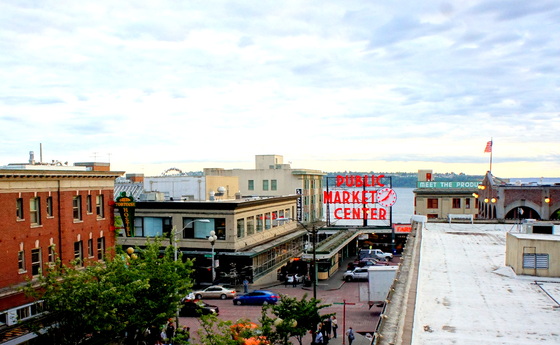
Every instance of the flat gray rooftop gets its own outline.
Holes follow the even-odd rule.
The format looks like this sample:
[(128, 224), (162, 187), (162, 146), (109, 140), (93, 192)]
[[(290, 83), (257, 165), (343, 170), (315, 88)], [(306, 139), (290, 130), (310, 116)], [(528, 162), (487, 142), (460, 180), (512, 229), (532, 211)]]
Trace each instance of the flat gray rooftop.
[(505, 267), (505, 244), (506, 232), (518, 230), (510, 224), (485, 224), (427, 223), (421, 235), (420, 256), (418, 262), (418, 277), (412, 336), (412, 344), (560, 344), (560, 279), (539, 277), (517, 276), (509, 267)]

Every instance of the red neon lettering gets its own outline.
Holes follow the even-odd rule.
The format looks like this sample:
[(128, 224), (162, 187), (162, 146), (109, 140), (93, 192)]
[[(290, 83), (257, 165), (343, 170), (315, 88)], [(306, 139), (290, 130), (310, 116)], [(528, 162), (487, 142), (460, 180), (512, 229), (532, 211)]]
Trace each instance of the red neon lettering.
[(379, 176), (373, 175), (370, 176), (366, 175), (362, 176), (352, 175), (345, 175), (347, 176), (338, 175), (336, 178), (336, 187), (340, 187), (344, 184), (348, 187), (376, 187), (374, 186), (384, 187), (386, 184), (381, 183), (381, 179), (385, 177), (384, 175), (377, 175)]

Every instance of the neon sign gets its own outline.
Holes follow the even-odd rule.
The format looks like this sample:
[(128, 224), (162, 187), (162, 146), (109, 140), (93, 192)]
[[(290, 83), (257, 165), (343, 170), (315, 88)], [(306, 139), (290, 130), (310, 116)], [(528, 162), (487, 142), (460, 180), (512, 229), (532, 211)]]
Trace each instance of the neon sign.
[(360, 190), (345, 190), (323, 191), (323, 202), (326, 204), (338, 204), (342, 206), (334, 209), (334, 217), (337, 219), (358, 219), (387, 220), (388, 213), (386, 208), (394, 205), (397, 199), (396, 192), (391, 188), (386, 187), (381, 181), (384, 175), (366, 175), (362, 176), (356, 175), (336, 176), (336, 188), (363, 188)]

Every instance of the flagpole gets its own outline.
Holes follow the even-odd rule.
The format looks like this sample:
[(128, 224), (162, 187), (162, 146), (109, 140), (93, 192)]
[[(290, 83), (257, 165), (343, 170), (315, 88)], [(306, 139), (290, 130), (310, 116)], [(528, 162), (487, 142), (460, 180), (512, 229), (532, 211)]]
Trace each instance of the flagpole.
[(492, 163), (493, 147), (493, 138), (491, 138), (491, 143), (490, 158), (490, 174), (492, 171)]

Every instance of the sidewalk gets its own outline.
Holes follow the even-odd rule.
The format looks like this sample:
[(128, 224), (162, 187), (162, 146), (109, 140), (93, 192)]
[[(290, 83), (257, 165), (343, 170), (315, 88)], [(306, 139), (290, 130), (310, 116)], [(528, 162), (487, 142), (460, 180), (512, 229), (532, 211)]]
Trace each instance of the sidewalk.
[[(352, 341), (352, 345), (370, 345), (372, 340), (356, 332), (355, 333), (355, 338), (353, 342)], [(328, 343), (328, 345), (342, 345), (343, 339), (340, 335), (336, 338), (331, 338)], [(345, 335), (344, 343), (345, 341), (345, 345), (349, 345), (348, 339)]]

